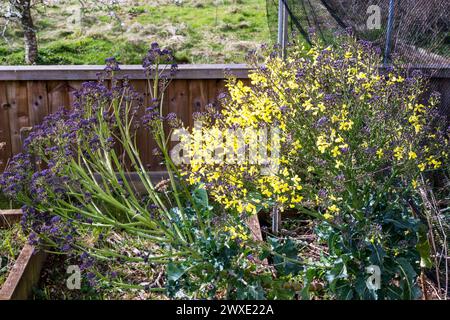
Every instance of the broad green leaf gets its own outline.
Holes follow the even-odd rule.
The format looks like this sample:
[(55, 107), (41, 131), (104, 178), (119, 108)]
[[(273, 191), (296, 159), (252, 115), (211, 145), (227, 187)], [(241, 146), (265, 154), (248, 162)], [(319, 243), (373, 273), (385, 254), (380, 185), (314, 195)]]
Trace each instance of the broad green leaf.
[(431, 255), (431, 248), (428, 239), (426, 230), (424, 225), (419, 226), (419, 232), (417, 233), (418, 237), (418, 241), (416, 245), (416, 248), (419, 253), (421, 259), (420, 262), (420, 266), (423, 268), (431, 268), (433, 263), (432, 264)]
[(171, 281), (175, 282), (177, 281), (184, 275), (185, 271), (184, 269), (178, 266), (173, 263), (169, 263), (167, 268), (167, 272), (168, 280)]

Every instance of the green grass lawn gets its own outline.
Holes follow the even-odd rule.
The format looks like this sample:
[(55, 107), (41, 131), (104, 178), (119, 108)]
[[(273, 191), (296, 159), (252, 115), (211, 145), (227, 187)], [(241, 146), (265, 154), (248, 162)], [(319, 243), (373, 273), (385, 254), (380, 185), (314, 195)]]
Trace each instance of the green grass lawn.
[[(156, 42), (173, 49), (179, 63), (242, 63), (247, 52), (257, 47), (262, 43), (269, 42), (269, 29), (267, 24), (265, 0), (184, 0), (180, 6), (172, 0), (132, 1), (114, 9), (118, 18), (112, 17), (105, 8), (91, 8), (85, 11), (84, 18), (80, 19), (78, 2), (74, 0), (65, 0), (61, 6), (49, 6), (41, 8), (35, 14), (35, 23), (37, 27), (40, 46), (39, 51), (39, 64), (103, 64), (106, 57), (116, 56), (120, 62), (127, 64), (140, 64), (143, 56), (151, 43)], [(24, 54), (21, 29), (17, 27), (10, 27), (7, 34), (8, 43), (0, 38), (0, 64), (7, 64), (11, 65), (24, 63)]]

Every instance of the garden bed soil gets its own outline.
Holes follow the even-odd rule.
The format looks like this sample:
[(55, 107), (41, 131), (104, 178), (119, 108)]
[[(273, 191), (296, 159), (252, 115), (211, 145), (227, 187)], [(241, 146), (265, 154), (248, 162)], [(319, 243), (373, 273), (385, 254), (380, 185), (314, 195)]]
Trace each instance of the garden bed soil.
[[(82, 263), (75, 257), (70, 258), (60, 255), (49, 255), (44, 265), (41, 275), (39, 286), (33, 292), (33, 299), (40, 300), (59, 300), (63, 299), (76, 300), (135, 300), (154, 299), (163, 300), (168, 299), (164, 292), (151, 292), (141, 289), (137, 289), (116, 287), (112, 284), (115, 280), (108, 276), (113, 271), (119, 275), (119, 278), (126, 279), (124, 283), (137, 285), (141, 285), (147, 283), (154, 287), (164, 288), (165, 284), (165, 272), (163, 267), (159, 266), (153, 266), (150, 271), (148, 263), (132, 263), (126, 266), (119, 261), (111, 261), (106, 263), (97, 261), (95, 267), (92, 271), (106, 276), (106, 278), (97, 282), (93, 287), (83, 279), (80, 290), (68, 290), (66, 286), (67, 275), (66, 270), (69, 265), (79, 265)], [(128, 252), (132, 256), (138, 252), (142, 253), (143, 248), (147, 248), (152, 245), (132, 241), (124, 235), (120, 234), (114, 236), (108, 237), (106, 241), (116, 240), (116, 245), (122, 246), (125, 256)], [(263, 241), (261, 229), (257, 215), (252, 215), (247, 219), (247, 223), (251, 231), (254, 241)], [(268, 261), (265, 258), (262, 263), (267, 265)]]

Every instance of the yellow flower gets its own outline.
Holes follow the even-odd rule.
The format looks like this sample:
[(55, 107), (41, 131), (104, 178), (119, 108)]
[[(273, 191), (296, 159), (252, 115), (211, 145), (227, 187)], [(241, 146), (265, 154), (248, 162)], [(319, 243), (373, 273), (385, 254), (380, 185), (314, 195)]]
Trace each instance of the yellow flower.
[(332, 123), (334, 123), (338, 121), (339, 121), (340, 118), (336, 115), (333, 115), (331, 118)]
[(398, 160), (404, 159), (403, 158), (403, 154), (404, 148), (402, 147), (397, 146), (394, 150), (394, 157)]
[(418, 185), (418, 183), (415, 179), (413, 180), (412, 181), (412, 185), (414, 189), (416, 189)]
[(340, 210), (337, 206), (333, 204), (327, 208), (326, 213), (322, 216), (326, 219), (329, 220), (333, 218), (333, 214), (335, 214), (340, 212)]
[(249, 174), (252, 175), (258, 173), (258, 170), (256, 166), (251, 166), (249, 170), (248, 171)]
[(347, 51), (344, 56), (345, 59), (351, 59), (353, 56), (352, 52)]
[(199, 182), (200, 182), (200, 177), (196, 177), (190, 176), (188, 180), (189, 184), (193, 185)]
[(244, 241), (248, 240), (249, 238), (247, 233), (246, 233), (244, 228), (240, 225), (237, 228), (233, 226), (231, 227), (226, 226), (224, 229), (224, 231), (229, 233), (230, 235), (230, 239), (233, 240), (238, 239)]
[(378, 149), (376, 153), (376, 154), (378, 158), (379, 159), (383, 157), (384, 153), (382, 149)]
[(310, 99), (306, 101), (305, 102), (303, 105), (305, 109), (305, 111), (308, 111), (312, 109), (313, 108), (313, 104), (311, 103), (311, 99)]
[(351, 129), (353, 125), (353, 121), (351, 120), (347, 121), (345, 121), (340, 123), (339, 129), (344, 131), (348, 131), (351, 130)]
[(426, 168), (426, 164), (424, 163), (420, 163), (418, 166), (419, 169), (422, 173)]
[(270, 198), (273, 194), (270, 190), (266, 189), (265, 189), (261, 191), (262, 194)]
[(326, 209), (329, 211), (335, 213), (340, 212), (340, 209), (334, 204), (330, 206)]
[(297, 176), (299, 175), (295, 175), (295, 176), (291, 178), (291, 182), (292, 181), (296, 184), (297, 184), (302, 180)]
[(335, 157), (336, 157), (341, 154), (341, 153), (338, 146), (335, 146), (332, 151), (332, 156)]
[(431, 165), (433, 165), (433, 168), (436, 169), (440, 168), (442, 164), (441, 162), (434, 159), (431, 161)]
[(318, 137), (316, 144), (318, 148), (318, 149), (321, 153), (325, 153), (326, 149), (330, 146), (330, 143), (326, 141), (326, 137), (323, 135), (322, 135)]
[(291, 199), (292, 204), (293, 203), (300, 203), (303, 199), (303, 197), (298, 195), (294, 197)]
[(245, 211), (249, 213), (254, 214), (256, 213), (256, 206), (250, 203), (248, 203), (245, 208)]
[(420, 118), (415, 114), (409, 117), (409, 123), (411, 123), (415, 129), (415, 132), (418, 133), (419, 133), (422, 127), (422, 125), (420, 123)]
[(325, 106), (322, 102), (318, 104), (318, 107), (321, 112), (324, 112), (325, 110)]
[(408, 155), (409, 159), (415, 159), (417, 158), (417, 154), (413, 151), (410, 151)]
[(355, 77), (360, 80), (362, 79), (366, 79), (367, 77), (367, 75), (365, 73), (361, 72)]
[(292, 145), (294, 148), (294, 149), (298, 150), (302, 148), (302, 146), (299, 140), (295, 140), (297, 141), (294, 141)]
[(414, 111), (418, 112), (419, 113), (424, 113), (425, 111), (425, 106), (422, 104), (418, 104), (414, 107)]

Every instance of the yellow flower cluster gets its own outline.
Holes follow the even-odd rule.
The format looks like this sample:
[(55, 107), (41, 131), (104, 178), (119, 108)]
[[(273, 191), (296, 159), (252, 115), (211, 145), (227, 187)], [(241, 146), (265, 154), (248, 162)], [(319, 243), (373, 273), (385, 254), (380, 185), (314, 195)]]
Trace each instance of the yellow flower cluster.
[[(262, 122), (269, 125), (278, 123), (281, 130), (285, 130), (285, 120), (279, 103), (283, 101), (274, 101), (267, 92), (255, 92), (251, 87), (244, 85), (242, 81), (230, 80), (227, 86), (230, 96), (231, 102), (225, 106), (222, 112), (225, 124), (229, 126), (238, 125), (243, 128), (258, 128)], [(258, 73), (251, 73), (249, 77), (253, 85), (261, 84), (265, 84), (267, 80)], [(284, 100), (286, 107), (288, 103)]]
[[(283, 109), (292, 110), (283, 93), (279, 91), (276, 99), (265, 92), (257, 92), (250, 87), (235, 79), (230, 79), (227, 86), (231, 98), (223, 107), (220, 118), (213, 122), (209, 122), (201, 128), (193, 128), (187, 141), (190, 161), (189, 165), (183, 173), (190, 184), (204, 183), (209, 189), (210, 195), (227, 209), (241, 213), (256, 213), (259, 208), (268, 207), (270, 203), (276, 203), (282, 211), (286, 208), (292, 208), (301, 203), (303, 197), (301, 193), (302, 188), (299, 176), (289, 170), (289, 161), (287, 157), (294, 155), (302, 149), (302, 143), (298, 140), (292, 141), (287, 156), (279, 149), (281, 144), (286, 143), (286, 124), (289, 115)], [(252, 73), (250, 77), (252, 84), (263, 87), (267, 84), (268, 78), (258, 73)], [(296, 85), (295, 78), (290, 71), (279, 74), (293, 89)], [(275, 58), (267, 67), (275, 73), (278, 66), (284, 62)]]
[(226, 226), (224, 229), (224, 231), (230, 234), (230, 239), (232, 240), (236, 240), (245, 241), (249, 239), (248, 233), (247, 233), (242, 225), (238, 225), (237, 227), (232, 226), (230, 227)]
[(394, 152), (394, 156), (397, 160), (401, 160), (403, 159), (403, 155), (404, 149), (403, 147), (396, 146), (398, 147), (395, 147)]
[[(380, 171), (387, 166), (401, 166), (411, 173), (411, 184), (418, 173), (427, 169), (436, 169), (442, 166), (442, 159), (436, 153), (436, 144), (432, 135), (428, 137), (429, 144), (425, 145), (421, 136), (425, 130), (427, 111), (433, 104), (424, 105), (420, 102), (418, 90), (408, 87), (408, 81), (394, 71), (384, 76), (378, 70), (378, 61), (374, 59), (360, 47), (341, 52), (337, 48), (314, 46), (309, 49), (300, 49), (285, 60), (271, 56), (249, 76), (251, 85), (246, 85), (241, 81), (230, 79), (227, 86), (229, 97), (222, 107), (221, 117), (207, 123), (206, 131), (193, 130), (190, 142), (193, 159), (184, 173), (191, 184), (205, 183), (214, 199), (228, 209), (238, 212), (254, 213), (261, 208), (277, 205), (282, 209), (314, 205), (321, 207), (327, 220), (340, 213), (340, 203), (329, 196), (318, 196), (318, 189), (341, 190), (345, 181), (335, 179), (339, 176), (350, 179), (373, 176), (370, 170)], [(279, 141), (271, 140), (270, 133), (266, 135), (265, 153), (257, 153), (256, 159), (248, 159), (248, 155), (260, 148), (263, 135), (255, 133), (262, 128), (278, 129)], [(238, 154), (232, 159), (227, 155), (225, 161), (212, 161), (211, 155), (214, 150), (232, 151)], [(241, 130), (241, 135), (237, 135), (218, 146), (214, 142), (221, 137), (230, 138), (229, 128)], [(357, 186), (351, 186), (351, 192), (357, 192)], [(279, 156), (274, 156), (276, 150), (280, 151)], [(372, 187), (377, 183), (367, 182)]]
[(340, 208), (339, 208), (334, 204), (327, 208), (325, 215), (324, 213), (324, 218), (328, 220), (332, 219), (334, 216), (340, 212)]
[(410, 124), (414, 127), (416, 133), (420, 132), (425, 122), (425, 120), (423, 116), (425, 112), (425, 106), (422, 104), (416, 104), (414, 105), (410, 103), (408, 105), (408, 109), (413, 111), (413, 113), (409, 118), (408, 120)]

